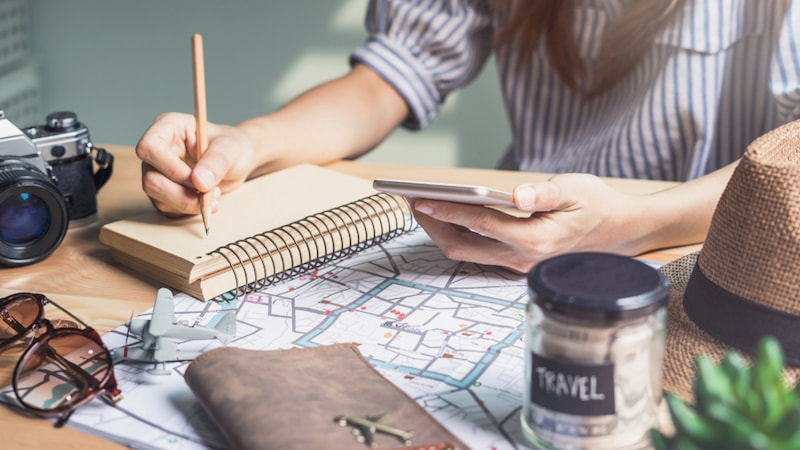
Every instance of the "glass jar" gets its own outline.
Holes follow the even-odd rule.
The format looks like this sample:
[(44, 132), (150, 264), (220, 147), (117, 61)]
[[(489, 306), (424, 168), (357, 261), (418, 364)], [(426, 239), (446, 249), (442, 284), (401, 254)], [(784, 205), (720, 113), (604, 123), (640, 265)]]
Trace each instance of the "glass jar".
[(529, 441), (538, 448), (579, 449), (637, 449), (650, 447), (650, 429), (658, 426), (657, 411), (661, 393), (666, 314), (669, 286), (665, 278), (654, 268), (633, 258), (605, 253), (570, 253), (542, 261), (528, 275), (530, 300), (527, 306), (526, 329), (526, 386), (521, 418), (523, 431)]

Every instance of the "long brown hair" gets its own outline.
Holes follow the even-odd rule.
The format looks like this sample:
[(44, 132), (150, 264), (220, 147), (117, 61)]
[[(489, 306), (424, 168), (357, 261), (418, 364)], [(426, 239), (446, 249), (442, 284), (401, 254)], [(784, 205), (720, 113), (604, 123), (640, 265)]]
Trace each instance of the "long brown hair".
[[(591, 97), (606, 91), (632, 71), (650, 48), (658, 34), (673, 20), (687, 0), (638, 0), (626, 2), (622, 13), (605, 32), (598, 57), (594, 62), (583, 61), (580, 56), (574, 30), (574, 0), (520, 0), (510, 13), (508, 22), (498, 35), (494, 45), (498, 48), (514, 43), (521, 55), (521, 64), (517, 67), (522, 67), (529, 61), (542, 38), (552, 64), (564, 83), (572, 89)], [(498, 0), (494, 6), (498, 8), (507, 7), (511, 0)]]

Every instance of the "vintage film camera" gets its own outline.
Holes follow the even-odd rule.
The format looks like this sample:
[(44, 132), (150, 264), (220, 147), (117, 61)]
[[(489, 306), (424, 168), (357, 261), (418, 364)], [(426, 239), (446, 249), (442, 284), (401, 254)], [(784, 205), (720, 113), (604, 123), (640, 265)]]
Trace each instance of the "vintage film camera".
[[(17, 266), (29, 264), (42, 260), (52, 253), (63, 240), (68, 227), (90, 223), (97, 218), (97, 192), (112, 174), (113, 155), (92, 145), (87, 128), (77, 120), (76, 114), (71, 112), (57, 112), (47, 115), (46, 124), (27, 128), (23, 131), (10, 122), (0, 109), (0, 265)], [(96, 172), (92, 161), (98, 163)]]

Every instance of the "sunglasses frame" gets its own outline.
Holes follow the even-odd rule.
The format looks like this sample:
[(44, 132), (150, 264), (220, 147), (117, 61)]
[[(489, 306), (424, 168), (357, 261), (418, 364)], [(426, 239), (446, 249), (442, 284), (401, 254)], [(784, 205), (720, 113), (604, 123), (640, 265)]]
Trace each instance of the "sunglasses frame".
[[(101, 339), (99, 333), (67, 310), (41, 294), (24, 292), (12, 294), (0, 299), (0, 318), (11, 328), (17, 330), (17, 335), (0, 344), (0, 352), (4, 351), (12, 344), (23, 338), (33, 331), (35, 335), (18, 359), (12, 377), (12, 386), (17, 400), (24, 408), (44, 417), (60, 416), (55, 425), (61, 427), (76, 409), (94, 398), (99, 397), (106, 402), (113, 405), (123, 399), (114, 375), (113, 360), (110, 351)], [(39, 408), (26, 403), (19, 392), (18, 379), (23, 368), (22, 364), (31, 353), (39, 351), (52, 339), (70, 335), (83, 337), (92, 341), (99, 346), (110, 366), (102, 380), (62, 357), (60, 359), (66, 369), (74, 378), (84, 380), (89, 387), (80, 398), (69, 404), (47, 409)], [(13, 324), (17, 321), (7, 313), (8, 305), (16, 301), (23, 301), (31, 298), (38, 306), (35, 320), (29, 325)], [(52, 304), (84, 327), (83, 329), (67, 326), (55, 328), (51, 321), (44, 317), (44, 309), (47, 304)], [(55, 353), (53, 356), (62, 356)], [(43, 328), (44, 332), (38, 333)]]

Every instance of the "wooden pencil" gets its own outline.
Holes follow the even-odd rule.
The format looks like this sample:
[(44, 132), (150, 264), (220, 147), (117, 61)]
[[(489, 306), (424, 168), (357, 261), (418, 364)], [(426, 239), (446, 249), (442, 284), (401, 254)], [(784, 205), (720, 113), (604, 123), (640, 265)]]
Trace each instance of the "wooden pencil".
[[(196, 126), (196, 160), (199, 161), (208, 144), (207, 129), (207, 120), (206, 97), (204, 68), (203, 45), (202, 36), (195, 33), (192, 37), (193, 69), (194, 77), (194, 91)], [(201, 214), (206, 235), (208, 237), (210, 230), (211, 202), (209, 193), (200, 193)]]

